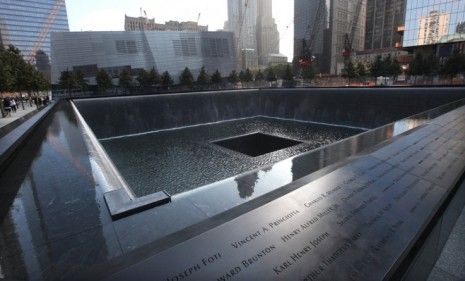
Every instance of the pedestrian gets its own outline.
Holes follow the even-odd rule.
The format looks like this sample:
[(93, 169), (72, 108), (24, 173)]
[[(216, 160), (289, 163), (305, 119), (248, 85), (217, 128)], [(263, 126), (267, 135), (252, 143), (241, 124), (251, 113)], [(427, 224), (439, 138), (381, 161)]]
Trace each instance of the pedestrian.
[(10, 103), (10, 107), (13, 112), (16, 113), (17, 108), (16, 107), (16, 102), (14, 98), (11, 98)]
[(7, 117), (11, 116), (11, 108), (9, 98), (5, 98), (3, 101), (4, 109), (6, 114), (5, 117)]

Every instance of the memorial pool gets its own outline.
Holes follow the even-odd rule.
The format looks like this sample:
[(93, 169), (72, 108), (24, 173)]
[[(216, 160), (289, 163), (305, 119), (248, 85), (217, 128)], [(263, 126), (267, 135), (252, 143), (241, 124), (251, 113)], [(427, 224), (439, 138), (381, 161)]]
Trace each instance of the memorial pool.
[[(0, 278), (16, 280), (38, 279), (45, 280), (128, 280), (136, 278), (140, 280), (169, 279), (198, 263), (202, 269), (190, 277), (194, 280), (218, 279), (232, 269), (241, 268), (241, 280), (303, 279), (313, 273), (323, 261), (328, 261), (320, 279), (345, 280), (348, 275), (360, 280), (426, 280), (465, 202), (464, 164), (465, 108), (465, 88), (384, 88), (380, 89), (300, 89), (235, 91), (67, 100), (62, 100), (29, 120), (0, 140), (2, 144), (14, 141), (14, 147), (2, 155), (3, 163), (0, 170)], [(241, 121), (266, 122), (277, 123), (258, 136), (254, 128), (205, 138), (204, 143), (234, 158), (240, 156), (258, 159), (290, 150), (293, 154), (283, 159), (186, 192), (177, 193), (169, 198), (161, 196), (166, 204), (136, 209), (153, 199), (153, 194), (140, 197), (125, 185), (126, 175), (110, 162), (118, 162), (105, 143), (130, 135), (142, 138), (157, 134), (186, 132), (186, 128), (219, 127)], [(308, 151), (299, 152), (301, 136), (277, 129), (283, 126), (292, 132), (313, 123), (328, 123), (368, 130)], [(278, 152), (268, 152), (269, 146), (237, 152), (236, 143), (248, 142), (254, 146), (269, 139)], [(267, 249), (273, 250), (257, 263), (247, 266), (241, 262)], [(259, 238), (236, 249), (232, 244), (254, 234)], [(303, 255), (294, 263), (292, 258), (316, 239), (310, 254)], [(327, 260), (345, 245), (350, 238), (350, 244), (335, 262)], [(287, 265), (288, 258), (293, 264), (283, 272), (280, 266)], [(241, 137), (250, 137), (232, 141), (229, 137)]]
[[(237, 175), (252, 170), (267, 166), (290, 157), (334, 142), (364, 131), (363, 129), (324, 125), (263, 117), (256, 117), (239, 120), (227, 121), (214, 124), (194, 126), (172, 130), (166, 130), (139, 135), (100, 140), (102, 144), (113, 161), (136, 195), (141, 196), (164, 190), (173, 195)], [(257, 132), (293, 140), (289, 147), (275, 150), (255, 157), (230, 149), (225, 148), (213, 142), (218, 140), (251, 134)], [(273, 142), (273, 139), (266, 138), (263, 142)], [(241, 147), (247, 147), (245, 142)]]

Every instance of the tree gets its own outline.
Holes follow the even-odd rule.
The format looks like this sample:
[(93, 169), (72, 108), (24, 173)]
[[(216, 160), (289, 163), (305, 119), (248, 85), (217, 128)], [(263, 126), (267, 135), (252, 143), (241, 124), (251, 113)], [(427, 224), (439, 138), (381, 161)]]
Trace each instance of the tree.
[(459, 50), (454, 50), (453, 54), (449, 57), (447, 59), (444, 63), (442, 70), (442, 73), (449, 76), (451, 80), (451, 84), (453, 82), (453, 78), (458, 74), (465, 71), (465, 56), (458, 51)]
[(245, 73), (242, 69), (239, 74), (239, 79), (241, 83), (245, 83), (246, 81)]
[(84, 77), (84, 75), (81, 70), (78, 70), (74, 72), (74, 74), (75, 86), (79, 88), (81, 90), (86, 90), (88, 86), (87, 82)]
[(166, 88), (167, 88), (171, 87), (174, 83), (174, 82), (171, 76), (168, 71), (164, 71), (161, 77), (161, 84)]
[(246, 71), (244, 71), (242, 70), (239, 74), (239, 79), (243, 85), (247, 85), (249, 82), (253, 81), (253, 75), (249, 68), (247, 68)]
[(250, 69), (248, 67), (245, 72), (245, 82), (248, 83), (254, 80), (252, 79), (254, 78), (252, 73)]
[(294, 79), (294, 75), (291, 66), (288, 64), (287, 64), (283, 78), (283, 79), (285, 82), (285, 86), (289, 87), (293, 87), (295, 83)]
[(47, 90), (51, 88), (50, 82), (46, 79), (42, 73), (38, 71), (36, 67), (26, 62), (17, 48), (11, 45), (6, 49), (0, 46), (0, 92), (9, 91), (27, 91), (30, 96), (31, 91), (36, 91)]
[(263, 81), (265, 78), (263, 72), (259, 69), (256, 74), (255, 76), (255, 80), (258, 81)]
[(351, 79), (357, 77), (356, 69), (355, 68), (353, 62), (349, 59), (345, 64), (345, 66), (343, 70), (342, 69), (343, 74), (342, 76), (346, 78), (348, 78), (348, 83), (350, 86)]
[(147, 71), (145, 69), (141, 69), (138, 74), (136, 78), (140, 86), (140, 87), (144, 88), (149, 86), (149, 79)]
[(287, 64), (281, 64), (270, 66), (268, 67), (274, 70), (272, 71), (275, 73), (276, 77), (281, 79), (286, 80), (287, 70), (289, 64), (285, 63)]
[(161, 80), (160, 76), (157, 70), (153, 67), (152, 68), (146, 75), (146, 82), (148, 86), (154, 86), (160, 84)]
[(180, 84), (184, 86), (186, 86), (190, 88), (192, 87), (194, 80), (193, 76), (191, 72), (188, 67), (186, 67), (181, 74), (179, 80), (180, 78)]
[(119, 86), (125, 89), (129, 89), (131, 87), (133, 79), (132, 78), (130, 71), (128, 69), (124, 69), (120, 72), (119, 77)]
[(389, 77), (392, 76), (392, 60), (391, 55), (387, 55), (382, 61), (381, 74), (381, 76)]
[(389, 72), (392, 77), (396, 79), (402, 73), (402, 69), (397, 59), (398, 58), (394, 58), (391, 63)]
[(70, 92), (70, 90), (74, 88), (76, 85), (75, 77), (73, 73), (67, 69), (67, 70), (62, 72), (59, 79), (59, 84), (61, 89), (66, 90), (69, 92)]
[(314, 79), (315, 75), (314, 70), (312, 65), (308, 65), (310, 66), (304, 67), (303, 66), (302, 71), (301, 73), (302, 77), (305, 81), (310, 82)]
[(359, 62), (356, 67), (356, 72), (358, 76), (362, 78), (366, 76), (367, 74), (366, 68), (365, 67), (363, 63)]
[(216, 70), (212, 76), (211, 79), (212, 83), (216, 85), (220, 84), (222, 81), (221, 72), (220, 74), (219, 70)]
[(110, 76), (104, 69), (100, 69), (97, 74), (96, 77), (97, 86), (99, 90), (100, 91), (104, 92), (112, 87), (112, 79)]
[(275, 73), (272, 67), (268, 67), (265, 72), (266, 72), (266, 81), (271, 82), (277, 81), (277, 78)]
[(15, 83), (15, 79), (14, 72), (12, 66), (9, 62), (9, 58), (10, 54), (1, 45), (0, 47), (0, 93), (4, 92), (8, 92), (12, 90), (14, 87)]
[(233, 84), (237, 84), (240, 80), (238, 75), (236, 71), (234, 70), (233, 70), (228, 77), (228, 81)]
[(205, 67), (202, 67), (198, 76), (197, 81), (198, 84), (204, 86), (209, 84), (210, 82), (210, 77), (207, 72), (206, 73)]
[(375, 60), (371, 65), (370, 70), (371, 76), (375, 77), (375, 78), (383, 75), (383, 63), (382, 58), (379, 54), (375, 59)]
[(433, 54), (431, 55), (423, 61), (423, 71), (425, 75), (431, 75), (438, 74), (440, 71), (440, 66), (438, 58)]
[(417, 53), (411, 63), (410, 62), (409, 74), (413, 76), (422, 75), (424, 74), (424, 66), (425, 68), (423, 57), (421, 54), (422, 53)]
[(50, 82), (44, 77), (43, 73), (42, 73), (36, 69), (33, 65), (27, 63), (26, 68), (26, 73), (28, 74), (28, 78), (24, 81), (24, 85), (25, 89), (29, 92), (32, 91), (36, 92), (48, 90), (50, 89)]

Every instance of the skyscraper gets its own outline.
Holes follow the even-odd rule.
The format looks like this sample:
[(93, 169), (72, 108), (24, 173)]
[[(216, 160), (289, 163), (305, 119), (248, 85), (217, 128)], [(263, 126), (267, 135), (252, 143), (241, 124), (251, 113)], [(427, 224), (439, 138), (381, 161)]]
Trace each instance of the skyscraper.
[(39, 53), (40, 59), (43, 61), (44, 52), (49, 58), (51, 49), (50, 40), (50, 32), (69, 31), (65, 0), (0, 0), (0, 38), (2, 46), (7, 46), (11, 44), (18, 48), (26, 59), (32, 62), (36, 60), (37, 53)]
[(325, 72), (329, 72), (329, 64), (328, 60), (329, 50), (323, 47), (329, 43), (325, 44), (325, 39), (328, 40), (329, 20), (330, 2), (326, 0), (316, 0), (312, 1), (306, 0), (295, 0), (294, 5), (294, 58), (300, 58), (304, 56), (305, 51), (311, 52), (311, 54), (316, 58), (314, 62), (318, 71)]
[[(268, 64), (272, 54), (275, 55), (279, 54), (279, 34), (276, 23), (272, 16), (272, 0), (228, 0), (228, 20), (225, 24), (225, 29), (234, 33), (236, 40), (236, 50), (239, 58), (241, 58), (245, 50), (247, 55), (249, 64), (265, 66)], [(242, 60), (238, 60), (238, 66), (244, 67)], [(250, 61), (257, 58), (257, 63)]]
[(352, 51), (360, 51), (364, 49), (365, 35), (366, 11), (366, 0), (353, 0), (349, 1), (331, 0), (330, 26), (331, 42), (330, 46), (331, 50), (330, 61), (330, 74), (341, 74), (344, 67), (344, 63), (343, 50), (346, 46), (346, 35), (348, 35)]
[(366, 21), (365, 44), (365, 50), (379, 49), (392, 48), (396, 46), (396, 43), (401, 43), (401, 36), (397, 31), (397, 27), (404, 25), (405, 0), (372, 0), (367, 2)]
[(259, 64), (262, 65), (267, 65), (269, 62), (269, 58), (271, 54), (279, 54), (279, 33), (274, 19), (272, 16), (272, 0), (258, 0), (257, 35), (257, 49)]
[[(243, 49), (249, 49), (257, 51), (257, 12), (257, 0), (228, 0), (228, 20), (225, 25), (225, 29), (234, 33), (236, 45), (237, 58), (240, 58)], [(240, 63), (238, 60), (238, 66)]]
[[(342, 0), (295, 0), (294, 4), (295, 12), (295, 32), (294, 45), (296, 59), (303, 51), (304, 44), (310, 49), (315, 57), (316, 66), (319, 66), (319, 71), (334, 74), (340, 74), (344, 66), (343, 50), (348, 47), (354, 51), (363, 50), (365, 37), (366, 7), (366, 0), (340, 1)], [(350, 46), (346, 46), (348, 42)]]

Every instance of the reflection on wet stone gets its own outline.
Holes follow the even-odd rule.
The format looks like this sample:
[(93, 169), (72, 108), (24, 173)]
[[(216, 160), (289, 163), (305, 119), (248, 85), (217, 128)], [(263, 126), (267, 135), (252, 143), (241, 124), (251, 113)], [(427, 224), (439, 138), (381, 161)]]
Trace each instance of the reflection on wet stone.
[[(363, 130), (352, 129), (261, 117), (225, 122), (216, 124), (165, 131), (139, 136), (103, 140), (102, 143), (119, 170), (137, 195), (144, 195), (155, 191), (164, 190), (171, 194), (175, 194), (230, 177), (261, 167), (265, 167), (289, 157), (353, 135)], [(261, 155), (245, 155), (253, 151), (261, 151), (262, 147), (265, 154)], [(229, 138), (220, 144), (229, 146), (228, 148), (220, 147), (218, 140)], [(247, 197), (250, 192), (245, 192), (241, 194)], [(237, 135), (247, 137), (235, 139)], [(300, 144), (293, 139), (302, 141)], [(264, 134), (253, 133), (258, 131)], [(244, 191), (244, 186), (239, 187)]]
[[(215, 268), (196, 272), (195, 279), (218, 277), (220, 280), (234, 276), (244, 279), (270, 279), (274, 278), (312, 280), (326, 279), (337, 280), (350, 276), (355, 279), (370, 280), (381, 280), (391, 271), (390, 265), (408, 248), (421, 226), (427, 224), (431, 216), (431, 210), (442, 203), (447, 193), (446, 189), (440, 188), (433, 182), (424, 179), (432, 170), (430, 161), (425, 161), (425, 155), (432, 155), (428, 147), (436, 147), (432, 143), (426, 148), (422, 148), (420, 142), (410, 145), (400, 145), (396, 148), (388, 147), (396, 156), (385, 161), (369, 156), (364, 156), (286, 195), (279, 199), (243, 215), (231, 222), (226, 223), (207, 233), (197, 236), (193, 240), (152, 257), (153, 261), (171, 260), (185, 251), (193, 251), (200, 256), (207, 255), (202, 245), (208, 244), (222, 253), (222, 259)], [(250, 259), (243, 260), (241, 256), (227, 250), (232, 240), (239, 239), (234, 237), (243, 237), (232, 245), (241, 245), (242, 253), (249, 253)], [(161, 270), (148, 271), (160, 278), (164, 278), (171, 269), (178, 267), (169, 262), (159, 266)], [(441, 162), (450, 147), (455, 147), (456, 143), (448, 141), (441, 144), (443, 151), (431, 158)], [(154, 263), (149, 260), (119, 274), (116, 280), (122, 280), (140, 267)], [(412, 169), (404, 169), (403, 164), (414, 160), (417, 169), (426, 170), (426, 174), (420, 175), (412, 173)], [(463, 171), (465, 166), (463, 160), (451, 174), (457, 180)], [(451, 169), (451, 166), (438, 164), (441, 174)], [(269, 262), (257, 264), (258, 258), (267, 260)], [(259, 178), (249, 176), (249, 187), (252, 180)], [(264, 249), (272, 249), (265, 254), (259, 251)], [(241, 181), (236, 178), (237, 185), (242, 187)], [(253, 265), (255, 270), (246, 270)], [(244, 233), (250, 233), (244, 238)]]
[(237, 183), (237, 188), (239, 192), (239, 196), (240, 198), (244, 198), (251, 197), (253, 194), (255, 185), (258, 179), (259, 178), (258, 173), (254, 173), (244, 176), (240, 177), (236, 177), (235, 180)]

